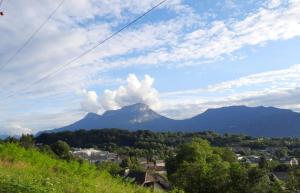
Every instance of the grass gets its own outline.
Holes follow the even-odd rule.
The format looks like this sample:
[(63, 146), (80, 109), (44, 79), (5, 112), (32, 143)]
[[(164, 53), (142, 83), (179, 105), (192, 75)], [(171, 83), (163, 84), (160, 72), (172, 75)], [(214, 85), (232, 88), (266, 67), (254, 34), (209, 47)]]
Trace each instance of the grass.
[(5, 144), (0, 144), (0, 193), (145, 193), (152, 192), (148, 189), (125, 182), (120, 178), (113, 178), (107, 173), (98, 171), (94, 166), (85, 162), (81, 164), (74, 161), (69, 162), (55, 159), (34, 149), (29, 149), (27, 150), (15, 144), (3, 143)]

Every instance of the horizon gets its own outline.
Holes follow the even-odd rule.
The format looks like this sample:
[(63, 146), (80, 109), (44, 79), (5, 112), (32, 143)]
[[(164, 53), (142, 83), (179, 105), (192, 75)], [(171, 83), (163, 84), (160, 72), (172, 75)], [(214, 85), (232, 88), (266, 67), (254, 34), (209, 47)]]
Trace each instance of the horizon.
[[(300, 112), (300, 59), (299, 55), (300, 45), (300, 0), (262, 0), (254, 1), (226, 0), (216, 2), (206, 1), (169, 0), (163, 3), (141, 19), (91, 52), (70, 65), (57, 71), (59, 66), (66, 63), (111, 35), (161, 1), (155, 0), (122, 2), (118, 0), (112, 2), (89, 0), (80, 0), (62, 1), (31, 0), (26, 2), (3, 1), (0, 11), (5, 13), (0, 19), (0, 100), (0, 135), (14, 135), (22, 133), (32, 133), (62, 127), (78, 120), (89, 112), (101, 114), (109, 110), (114, 110), (137, 103), (144, 103), (156, 112), (169, 118), (180, 120), (192, 117), (201, 113), (208, 109), (242, 105), (251, 107), (262, 106), (279, 108)], [(48, 16), (49, 20), (14, 58), (9, 60), (20, 47), (44, 21)], [(44, 75), (56, 73), (44, 79)], [(53, 16), (49, 17), (54, 9)]]

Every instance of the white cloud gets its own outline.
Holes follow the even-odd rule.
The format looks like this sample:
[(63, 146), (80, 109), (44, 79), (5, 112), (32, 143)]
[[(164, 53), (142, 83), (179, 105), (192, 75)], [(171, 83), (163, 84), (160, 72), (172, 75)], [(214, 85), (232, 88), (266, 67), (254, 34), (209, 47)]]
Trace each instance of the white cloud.
[[(287, 6), (281, 7), (281, 6), (271, 9), (261, 7), (255, 12), (251, 12), (242, 20), (232, 20), (227, 21), (217, 20), (205, 26), (201, 25), (187, 33), (174, 34), (176, 35), (171, 37), (176, 40), (176, 44), (171, 46), (169, 49), (163, 49), (133, 57), (125, 61), (117, 61), (115, 62), (121, 65), (136, 64), (159, 65), (182, 66), (194, 64), (195, 65), (205, 63), (205, 61), (214, 61), (217, 59), (222, 59), (226, 56), (229, 56), (236, 51), (248, 46), (253, 46), (262, 45), (270, 41), (285, 40), (300, 36), (300, 1), (296, 0), (290, 2)], [(200, 20), (195, 19), (194, 23)]]
[[(0, 75), (0, 84), (4, 91), (9, 94), (17, 90), (21, 90), (28, 85), (47, 74), (56, 71), (57, 67), (64, 64), (80, 54), (85, 50), (93, 46), (96, 42), (106, 38), (125, 23), (159, 2), (160, 1), (141, 1), (134, 0), (123, 2), (118, 0), (110, 1), (105, 1), (83, 0), (77, 1), (74, 0), (70, 1), (66, 1), (55, 16), (40, 32), (36, 38), (32, 40), (28, 46), (4, 69), (5, 73)], [(162, 46), (175, 44), (177, 42), (173, 38), (185, 26), (192, 20), (193, 10), (179, 0), (164, 4), (157, 9), (162, 8), (173, 11), (185, 18), (191, 18), (190, 20), (182, 18), (180, 23), (175, 23), (179, 20), (174, 19), (151, 23), (142, 24), (137, 27), (128, 29), (112, 39), (109, 43), (105, 44), (79, 61), (64, 69), (64, 71), (57, 73), (55, 77), (49, 78), (41, 84), (35, 85), (30, 87), (30, 91), (37, 91), (36, 93), (46, 93), (50, 95), (55, 92), (69, 94), (77, 90), (85, 89), (95, 76), (105, 70), (127, 66), (120, 64), (114, 64), (108, 61), (113, 57), (117, 57), (139, 51), (145, 52), (150, 49), (154, 49)], [(5, 7), (7, 14), (4, 18), (0, 20), (0, 42), (2, 46), (0, 48), (0, 64), (8, 59), (20, 45), (44, 19), (48, 16), (49, 12), (56, 7), (59, 1), (42, 1), (20, 2), (16, 3), (10, 0)], [(24, 97), (29, 93), (19, 93)], [(119, 25), (119, 21), (124, 23)], [(182, 13), (186, 13), (184, 17)]]
[(98, 100), (98, 96), (96, 92), (94, 91), (88, 91), (84, 90), (83, 92), (84, 96), (84, 100), (81, 103), (81, 109), (86, 112), (92, 112), (97, 113), (99, 110), (100, 106)]
[(292, 89), (298, 87), (300, 84), (300, 64), (296, 64), (291, 66), (288, 68), (280, 70), (276, 70), (253, 74), (239, 78), (234, 80), (226, 81), (216, 84), (212, 85), (208, 85), (207, 87), (196, 89), (187, 90), (171, 92), (161, 93), (162, 96), (167, 97), (171, 97), (192, 95), (196, 95), (210, 92), (214, 93), (215, 92), (233, 91), (244, 87), (252, 87), (248, 89), (255, 89), (255, 86), (261, 86), (266, 87), (273, 90), (285, 88), (283, 89)]
[(131, 105), (137, 103), (143, 103), (149, 105), (151, 108), (158, 109), (160, 106), (159, 92), (153, 87), (154, 79), (148, 75), (145, 75), (143, 79), (139, 80), (135, 74), (129, 74), (126, 83), (128, 84), (119, 86), (116, 90), (110, 90), (108, 89), (99, 97), (95, 91), (84, 91), (84, 98), (81, 104), (81, 109), (87, 112), (102, 112), (108, 110), (118, 109), (124, 106)]
[(102, 106), (105, 110), (116, 109), (124, 106), (133, 104), (138, 103), (144, 103), (155, 109), (160, 107), (160, 103), (158, 91), (154, 88), (153, 87), (154, 79), (148, 75), (144, 75), (144, 79), (140, 80), (134, 74), (130, 74), (127, 79), (127, 85), (120, 86), (118, 89), (114, 90), (105, 90), (105, 91), (102, 97), (100, 97), (100, 102)]
[[(296, 1), (291, 2), (287, 7), (272, 9), (259, 8), (257, 12), (250, 13), (243, 20), (225, 21), (217, 20), (206, 26), (195, 11), (180, 1), (175, 1), (165, 5), (164, 8), (179, 12), (178, 17), (156, 22), (144, 24), (124, 32), (71, 66), (39, 85), (35, 85), (29, 88), (36, 93), (62, 93), (69, 94), (77, 90), (82, 90), (87, 88), (95, 77), (100, 73), (117, 68), (125, 68), (132, 65), (163, 65), (174, 66), (197, 65), (218, 60), (248, 45), (259, 45), (269, 41), (289, 39), (300, 35), (300, 3)], [(35, 80), (56, 69), (59, 65), (63, 64), (93, 45), (96, 39), (104, 38), (111, 34), (115, 23), (101, 20), (97, 21), (94, 18), (103, 15), (109, 17), (116, 18), (128, 11), (134, 14), (139, 13), (153, 5), (157, 1), (146, 1), (142, 3), (135, 1), (130, 1), (124, 4), (114, 0), (110, 7), (107, 1), (99, 2), (85, 0), (66, 2), (52, 21), (45, 27), (34, 41), (7, 67), (4, 75), (0, 77), (0, 84), (7, 94), (22, 89)], [(1, 43), (0, 54), (6, 57), (0, 57), (0, 62), (4, 61), (32, 31), (46, 16), (47, 11), (41, 8), (47, 6), (53, 8), (57, 5), (53, 2), (45, 4), (35, 2), (25, 6), (11, 2), (7, 7), (9, 13), (5, 20), (0, 20), (0, 27)], [(23, 18), (22, 22), (16, 21), (16, 15)], [(109, 10), (114, 8), (114, 11), (102, 12), (98, 10)], [(86, 25), (79, 25), (78, 22), (87, 23)], [(23, 98), (27, 93), (23, 93)]]
[(267, 7), (273, 9), (271, 8), (275, 8), (281, 5), (283, 0), (267, 0), (265, 3), (265, 4)]
[(1, 130), (1, 134), (5, 135), (14, 136), (19, 136), (23, 134), (30, 134), (32, 133), (32, 129), (24, 127), (20, 126), (22, 125), (14, 124), (9, 124), (11, 125), (7, 125), (4, 129), (5, 130)]

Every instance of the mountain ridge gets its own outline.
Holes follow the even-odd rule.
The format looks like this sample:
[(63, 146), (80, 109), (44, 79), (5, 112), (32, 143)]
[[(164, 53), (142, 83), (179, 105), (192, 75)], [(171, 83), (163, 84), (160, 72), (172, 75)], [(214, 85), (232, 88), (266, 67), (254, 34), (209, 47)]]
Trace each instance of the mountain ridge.
[(120, 109), (107, 111), (101, 115), (94, 113), (89, 113), (82, 119), (74, 123), (64, 127), (46, 131), (47, 132), (72, 131), (83, 129), (87, 130), (109, 128), (118, 128), (132, 130), (148, 130), (165, 132), (168, 131), (173, 131), (192, 132), (210, 130), (221, 133), (228, 133), (245, 134), (255, 136), (286, 137), (300, 136), (300, 114), (291, 110), (272, 107), (266, 107), (262, 106), (254, 107), (249, 107), (244, 105), (223, 107), (208, 109), (202, 113), (187, 119), (175, 120), (164, 116), (154, 111), (148, 106), (141, 103), (126, 106)]

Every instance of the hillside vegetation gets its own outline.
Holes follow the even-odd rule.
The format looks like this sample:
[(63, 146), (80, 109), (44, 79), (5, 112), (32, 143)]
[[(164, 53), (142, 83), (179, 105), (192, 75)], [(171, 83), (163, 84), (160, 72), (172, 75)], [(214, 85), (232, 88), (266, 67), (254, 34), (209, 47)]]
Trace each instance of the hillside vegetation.
[(131, 193), (142, 193), (150, 192), (150, 190), (125, 182), (120, 178), (113, 178), (107, 173), (98, 171), (94, 166), (87, 163), (80, 163), (76, 161), (71, 161), (69, 162), (52, 158), (50, 155), (44, 154), (34, 149), (25, 149), (16, 144), (8, 143), (0, 144), (0, 193), (58, 193), (62, 192), (67, 193), (118, 193), (122, 192)]

